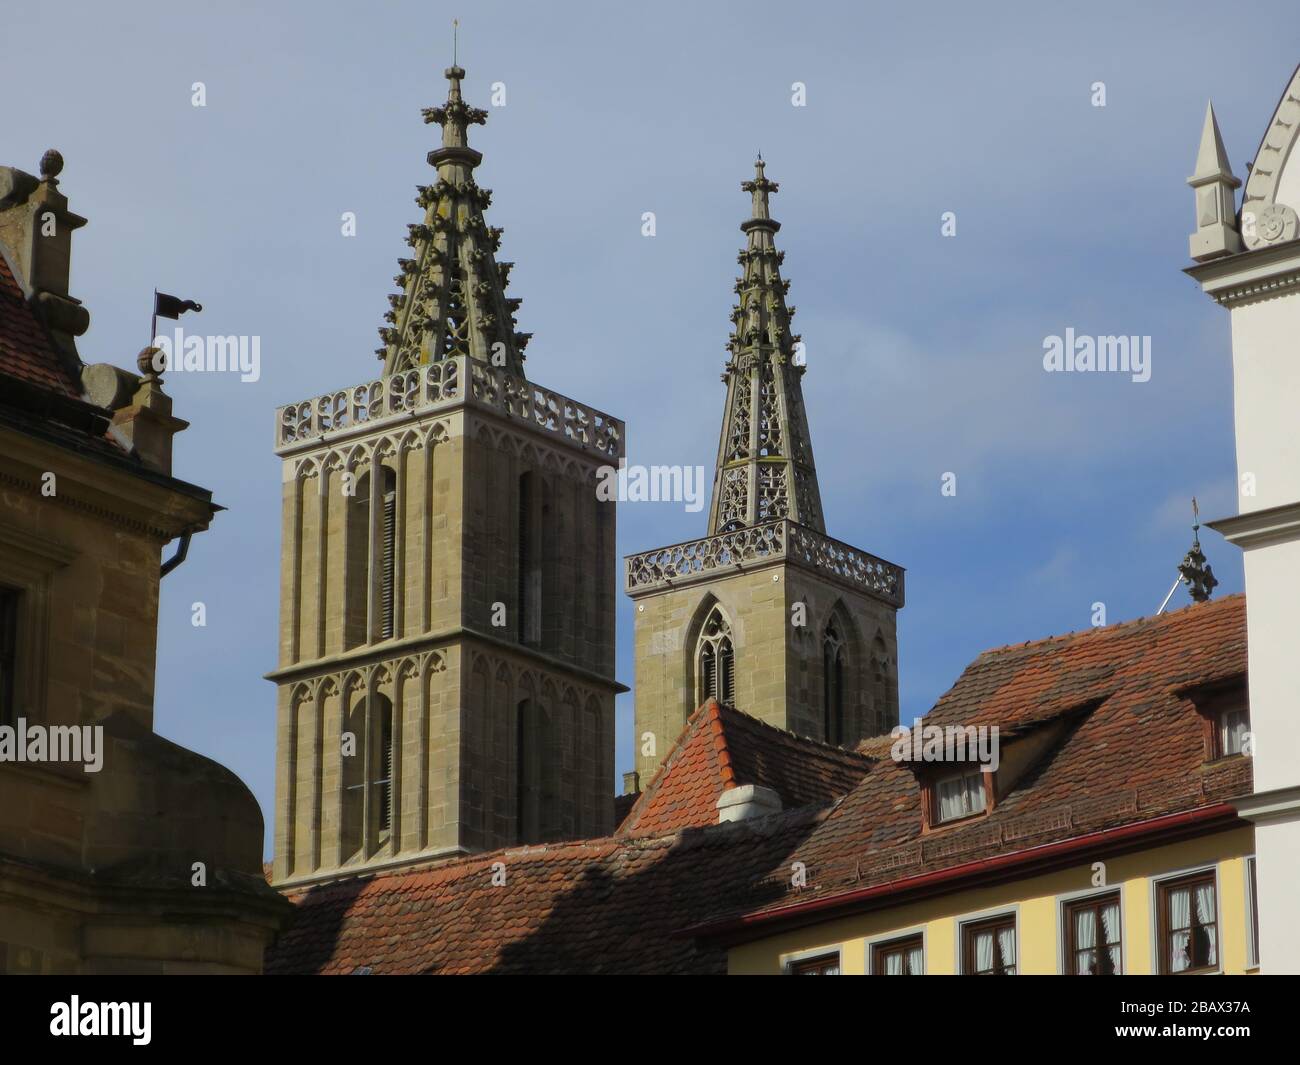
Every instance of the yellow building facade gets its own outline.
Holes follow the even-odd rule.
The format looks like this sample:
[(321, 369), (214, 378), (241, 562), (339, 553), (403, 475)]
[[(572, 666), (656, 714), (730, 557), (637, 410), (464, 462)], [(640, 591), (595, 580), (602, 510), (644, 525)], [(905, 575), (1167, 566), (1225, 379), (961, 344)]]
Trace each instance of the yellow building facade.
[(1159, 846), (1106, 860), (1098, 870), (1090, 861), (1047, 874), (839, 918), (737, 945), (728, 952), (728, 973), (738, 976), (794, 972), (802, 965), (834, 956), (843, 975), (879, 975), (873, 962), (891, 942), (922, 937), (924, 975), (963, 974), (963, 929), (1006, 914), (1014, 918), (1015, 973), (1025, 975), (1068, 974), (1068, 920), (1070, 907), (1117, 894), (1121, 919), (1121, 972), (1126, 976), (1158, 973), (1159, 901), (1161, 887), (1200, 872), (1214, 875), (1217, 955), (1214, 972), (1236, 975), (1258, 971), (1258, 951), (1250, 889), (1253, 858), (1253, 829), (1241, 828), (1165, 846)]

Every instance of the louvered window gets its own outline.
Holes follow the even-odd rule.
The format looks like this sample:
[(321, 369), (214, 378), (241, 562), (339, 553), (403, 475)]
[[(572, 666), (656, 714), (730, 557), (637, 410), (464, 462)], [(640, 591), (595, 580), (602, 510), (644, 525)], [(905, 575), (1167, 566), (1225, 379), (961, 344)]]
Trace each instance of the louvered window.
[(381, 540), (379, 556), (380, 580), (379, 598), (380, 618), (380, 637), (386, 639), (394, 637), (395, 573), (397, 508), (396, 503), (395, 473), (386, 467), (384, 471), (384, 488), (381, 517)]
[(719, 608), (715, 607), (707, 619), (702, 629), (697, 650), (697, 705), (711, 698), (732, 706), (735, 700), (735, 657), (729, 622)]

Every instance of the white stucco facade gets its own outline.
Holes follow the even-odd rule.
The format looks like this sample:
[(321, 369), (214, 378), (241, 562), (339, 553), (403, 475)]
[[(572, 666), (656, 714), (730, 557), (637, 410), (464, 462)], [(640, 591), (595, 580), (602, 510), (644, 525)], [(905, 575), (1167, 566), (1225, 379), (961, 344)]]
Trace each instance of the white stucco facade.
[(1199, 263), (1187, 271), (1231, 316), (1239, 515), (1209, 523), (1244, 552), (1248, 623), (1249, 697), (1254, 750), (1254, 794), (1236, 805), (1256, 826), (1261, 970), (1267, 973), (1300, 973), (1300, 402), (1300, 247), (1296, 212), (1300, 202), (1300, 68), (1289, 83), (1268, 126), (1236, 216), (1206, 208), (1217, 196), (1231, 196), (1238, 183), (1229, 170), (1213, 113), (1209, 112), (1192, 185), (1197, 191), (1197, 229), (1190, 246)]

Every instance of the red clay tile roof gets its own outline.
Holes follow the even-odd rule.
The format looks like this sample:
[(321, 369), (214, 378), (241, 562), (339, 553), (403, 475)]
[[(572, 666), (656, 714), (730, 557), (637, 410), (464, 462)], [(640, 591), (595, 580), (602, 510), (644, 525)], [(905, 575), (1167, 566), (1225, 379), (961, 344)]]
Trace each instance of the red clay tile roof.
[(0, 374), (14, 377), (64, 395), (78, 398), (82, 392), (68, 371), (48, 335), (25, 298), (4, 254), (0, 252)]
[(692, 715), (680, 737), (618, 831), (620, 835), (656, 834), (686, 827), (700, 827), (718, 822), (716, 803), (723, 791), (739, 785), (755, 784), (770, 788), (780, 795), (784, 809), (827, 804), (850, 791), (865, 776), (872, 762), (861, 755), (790, 734), (710, 699)]
[[(710, 815), (710, 823), (653, 836), (621, 833), (608, 839), (534, 847), (457, 860), (423, 871), (356, 878), (290, 894), (299, 913), (267, 954), (267, 971), (348, 973), (363, 965), (377, 972), (723, 972), (726, 949), (716, 940), (681, 933), (738, 917), (784, 918), (796, 903), (832, 903), (868, 886), (895, 893), (917, 874), (959, 868), (1175, 813), (1222, 809), (1222, 800), (1251, 790), (1250, 758), (1236, 756), (1205, 763), (1200, 715), (1181, 693), (1190, 685), (1243, 678), (1246, 667), (1245, 599), (1238, 595), (1157, 617), (983, 653), (930, 713), (933, 724), (986, 723), (1014, 729), (1056, 715), (1062, 734), (1022, 774), (990, 814), (922, 835), (919, 786), (911, 769), (890, 759), (884, 742), (868, 745), (880, 760), (857, 758), (866, 771), (842, 798), (752, 821), (717, 826), (709, 797), (727, 773), (721, 753), (730, 754), (730, 777), (756, 772), (757, 751), (782, 754), (760, 770), (808, 799), (831, 772), (823, 746), (789, 737), (773, 743), (762, 725), (731, 709), (706, 706), (693, 715), (653, 790), (661, 799), (647, 792), (634, 816), (670, 823)], [(792, 887), (790, 868), (797, 860), (807, 869), (807, 887)], [(507, 885), (491, 886), (492, 862), (505, 862)], [(814, 768), (791, 769), (802, 753)]]
[(978, 858), (1216, 803), (1251, 790), (1251, 759), (1240, 755), (1206, 763), (1201, 721), (1191, 701), (1178, 693), (1193, 685), (1244, 678), (1247, 663), (1245, 597), (1236, 595), (1159, 616), (986, 652), (970, 665), (925, 719), (926, 724), (994, 725), (1010, 729), (1083, 707), (1087, 711), (1069, 723), (1061, 739), (1024, 772), (990, 814), (922, 835), (919, 784), (907, 765), (884, 757), (852, 793), (838, 803), (796, 856), (808, 865), (810, 885), (803, 897), (824, 896), (948, 867)]
[[(266, 953), (266, 973), (351, 974), (366, 966), (375, 974), (568, 973), (726, 973), (726, 949), (675, 935), (677, 929), (720, 912), (744, 891), (757, 901), (781, 889), (763, 878), (797, 843), (816, 815), (809, 810), (782, 817), (638, 839), (615, 838), (527, 847), (456, 860), (426, 870), (346, 880), (288, 894), (298, 906), (297, 916)], [(505, 884), (493, 885), (493, 864), (504, 864)]]

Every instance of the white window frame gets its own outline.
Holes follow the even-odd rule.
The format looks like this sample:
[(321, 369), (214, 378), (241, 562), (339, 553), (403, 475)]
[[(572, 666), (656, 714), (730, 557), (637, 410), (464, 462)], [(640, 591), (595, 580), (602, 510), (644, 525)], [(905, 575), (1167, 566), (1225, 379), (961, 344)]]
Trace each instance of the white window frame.
[(922, 939), (923, 958), (922, 963), (923, 971), (922, 975), (927, 975), (929, 968), (929, 954), (928, 925), (919, 925), (909, 928), (895, 930), (867, 938), (864, 943), (864, 961), (863, 972), (869, 975), (879, 975), (874, 972), (873, 963), (873, 948), (878, 945), (886, 944), (920, 935)]
[(1011, 915), (1014, 920), (1016, 947), (1015, 967), (1016, 971), (1015, 975), (1022, 975), (1021, 959), (1022, 955), (1020, 908), (1019, 902), (1006, 905), (995, 906), (979, 911), (964, 914), (956, 919), (955, 952), (954, 974), (967, 975), (964, 968), (964, 954), (965, 926), (978, 923), (993, 918)]
[(783, 975), (792, 975), (794, 964), (835, 953), (838, 959), (838, 966), (842, 976), (845, 952), (842, 944), (834, 944), (782, 955), (780, 957), (781, 971)]
[(1218, 747), (1217, 754), (1221, 757), (1229, 757), (1233, 755), (1246, 753), (1244, 750), (1229, 751), (1227, 742), (1228, 736), (1227, 721), (1228, 715), (1244, 715), (1246, 724), (1246, 735), (1250, 736), (1250, 715), (1249, 706), (1244, 703), (1242, 705), (1223, 710), (1218, 713), (1216, 723)]
[[(1257, 904), (1258, 882), (1258, 870), (1257, 855), (1251, 854), (1243, 858), (1243, 873), (1246, 920), (1247, 970), (1260, 970), (1259, 945), (1255, 933), (1258, 923)], [(1251, 890), (1252, 884), (1251, 869), (1253, 865), (1254, 870), (1255, 892)]]
[(1214, 878), (1215, 892), (1216, 968), (1195, 975), (1215, 975), (1224, 973), (1224, 927), (1222, 919), (1221, 877), (1218, 862), (1214, 861), (1165, 872), (1149, 878), (1149, 919), (1150, 975), (1160, 975), (1160, 897), (1159, 886), (1165, 882), (1196, 874), (1211, 873)]
[[(931, 792), (933, 823), (936, 826), (953, 823), (987, 813), (989, 809), (989, 795), (990, 787), (987, 779), (988, 775), (981, 766), (976, 765), (972, 768), (965, 768), (935, 777)], [(959, 778), (963, 781), (972, 777), (977, 778), (980, 794), (983, 800), (981, 808), (964, 812), (956, 816), (945, 818), (941, 817), (941, 787), (944, 782)]]
[(1054, 897), (1057, 926), (1057, 975), (1072, 975), (1066, 949), (1067, 938), (1066, 910), (1069, 905), (1097, 897), (1114, 894), (1118, 891), (1119, 897), (1121, 929), (1122, 975), (1131, 974), (1131, 943), (1127, 931), (1128, 902), (1126, 884), (1122, 883), (1087, 888), (1059, 894)]

